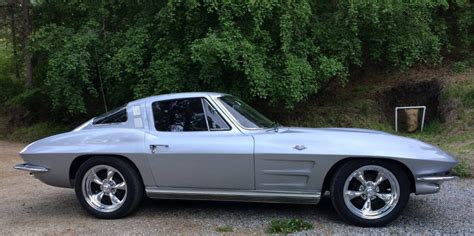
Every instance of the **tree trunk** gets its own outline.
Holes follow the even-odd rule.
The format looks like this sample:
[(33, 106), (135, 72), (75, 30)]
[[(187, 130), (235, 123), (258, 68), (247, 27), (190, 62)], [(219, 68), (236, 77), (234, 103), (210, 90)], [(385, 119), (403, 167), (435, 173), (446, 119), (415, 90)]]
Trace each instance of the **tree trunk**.
[(13, 1), (11, 3), (10, 10), (9, 8), (11, 15), (10, 13), (11, 20), (10, 18), (11, 35), (12, 39), (13, 59), (15, 70), (15, 76), (16, 80), (19, 80), (20, 78), (20, 72), (18, 62), (17, 44), (16, 37), (16, 27), (17, 27), (16, 23), (15, 12), (16, 7), (16, 3), (17, 2)]
[(418, 119), (419, 119), (418, 115), (419, 111), (419, 109), (406, 109), (405, 111), (406, 115), (406, 119), (407, 131), (411, 133), (415, 132), (418, 129), (419, 125)]
[(32, 85), (32, 68), (31, 55), (29, 49), (29, 39), (31, 30), (30, 13), (30, 0), (22, 0), (21, 5), (22, 9), (23, 23), (23, 30), (22, 34), (23, 48), (23, 55), (25, 70), (25, 86), (27, 87), (31, 87)]

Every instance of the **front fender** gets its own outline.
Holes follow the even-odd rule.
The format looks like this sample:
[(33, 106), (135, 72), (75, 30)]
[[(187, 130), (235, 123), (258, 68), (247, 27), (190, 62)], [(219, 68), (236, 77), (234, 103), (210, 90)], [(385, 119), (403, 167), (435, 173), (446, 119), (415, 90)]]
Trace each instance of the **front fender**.
[[(401, 163), (409, 169), (415, 179), (422, 176), (446, 173), (458, 162), (450, 155), (434, 146), (417, 140), (389, 134), (383, 132), (358, 129), (322, 129), (291, 128), (283, 129), (279, 132), (264, 132), (254, 135), (255, 143), (255, 156), (257, 187), (268, 190), (280, 190), (284, 187), (302, 191), (321, 190), (325, 178), (329, 170), (338, 162), (347, 158), (390, 159)], [(281, 185), (282, 180), (289, 183)]]

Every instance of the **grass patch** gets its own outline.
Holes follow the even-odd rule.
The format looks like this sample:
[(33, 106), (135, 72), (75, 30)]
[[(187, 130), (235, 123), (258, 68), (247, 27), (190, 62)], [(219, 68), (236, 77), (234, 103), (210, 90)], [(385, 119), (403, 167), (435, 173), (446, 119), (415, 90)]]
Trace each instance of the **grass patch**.
[(465, 61), (459, 61), (454, 63), (453, 64), (451, 70), (455, 73), (462, 73), (466, 71), (469, 67), (469, 63)]
[(361, 113), (366, 114), (370, 112), (371, 107), (374, 107), (375, 104), (374, 104), (373, 100), (367, 99), (360, 99), (362, 100), (358, 100), (355, 104), (355, 106), (359, 111)]
[(466, 106), (473, 107), (474, 107), (474, 88), (471, 88), (466, 94), (463, 98), (463, 102)]
[(313, 225), (307, 222), (303, 221), (299, 219), (279, 219), (277, 220), (272, 220), (268, 228), (267, 232), (273, 234), (277, 233), (278, 234), (286, 234), (313, 229)]
[(464, 106), (472, 108), (474, 107), (474, 78), (470, 78), (470, 79), (463, 81), (448, 84), (443, 90), (441, 95), (443, 99), (449, 98), (456, 99), (460, 100), (462, 102)]
[(457, 175), (461, 177), (470, 177), (470, 173), (468, 165), (466, 161), (464, 160), (460, 160), (459, 162), (452, 170), (455, 175)]
[(414, 133), (406, 133), (402, 132), (396, 133), (395, 134), (399, 135), (403, 135), (412, 138), (424, 140), (430, 139), (430, 138), (435, 136), (442, 132), (442, 124), (438, 121), (436, 120), (426, 124), (423, 130), (424, 131), (418, 131)]
[(228, 225), (223, 225), (225, 226), (220, 226), (216, 228), (216, 232), (224, 233), (227, 232), (233, 232), (233, 227)]
[(364, 95), (368, 93), (372, 92), (377, 89), (375, 85), (360, 85), (356, 87), (355, 86), (354, 92), (359, 95)]

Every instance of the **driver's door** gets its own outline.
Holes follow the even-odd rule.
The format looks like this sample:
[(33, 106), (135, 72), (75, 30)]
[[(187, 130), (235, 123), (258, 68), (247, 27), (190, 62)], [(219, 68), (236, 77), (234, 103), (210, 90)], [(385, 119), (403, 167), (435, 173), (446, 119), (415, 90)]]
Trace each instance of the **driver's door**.
[(184, 188), (249, 190), (255, 189), (254, 173), (253, 138), (242, 133), (234, 127), (222, 116), (206, 98), (185, 98), (153, 102), (148, 109), (153, 121), (146, 139), (146, 145), (150, 147), (148, 157), (156, 182), (159, 187)]

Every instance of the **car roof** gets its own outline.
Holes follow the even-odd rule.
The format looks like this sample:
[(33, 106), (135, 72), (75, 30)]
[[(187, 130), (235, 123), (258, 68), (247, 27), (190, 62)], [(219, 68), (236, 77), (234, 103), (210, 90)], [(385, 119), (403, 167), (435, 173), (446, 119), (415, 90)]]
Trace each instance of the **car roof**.
[(217, 96), (222, 96), (227, 95), (229, 94), (214, 92), (184, 92), (182, 93), (174, 93), (151, 96), (139, 99), (129, 102), (129, 106), (131, 104), (141, 104), (159, 100), (177, 99), (182, 98), (200, 97)]

